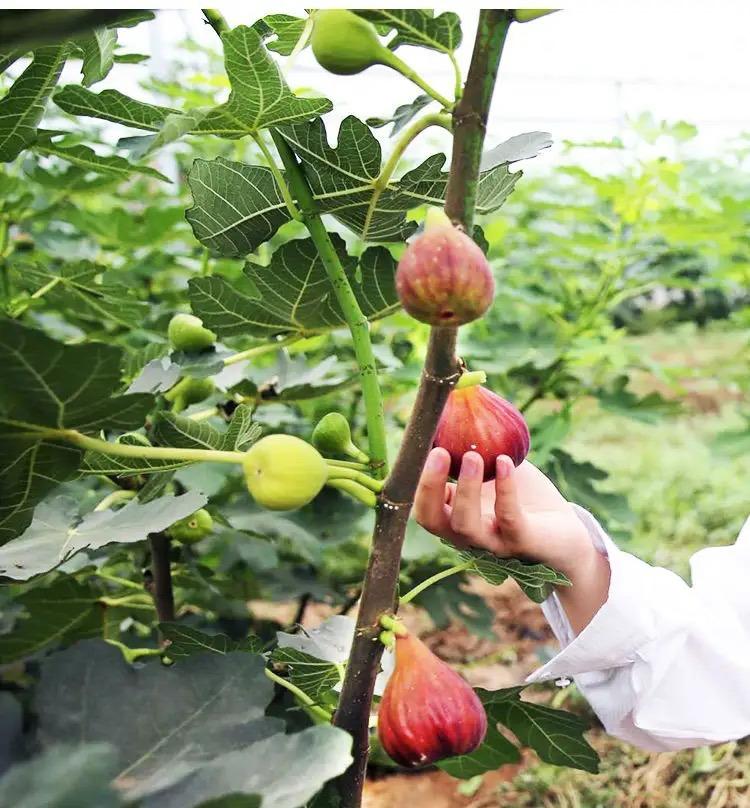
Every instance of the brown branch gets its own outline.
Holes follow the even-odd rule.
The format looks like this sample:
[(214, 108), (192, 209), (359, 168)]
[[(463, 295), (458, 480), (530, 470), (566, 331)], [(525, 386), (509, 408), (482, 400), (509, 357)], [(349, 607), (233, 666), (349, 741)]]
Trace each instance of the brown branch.
[[(380, 498), (369, 561), (363, 588), (356, 630), (334, 724), (348, 731), (353, 737), (354, 762), (338, 781), (342, 808), (360, 807), (369, 750), (369, 720), (375, 681), (383, 648), (378, 639), (380, 617), (396, 607), (396, 592), (404, 534), (416, 489), (444, 404), (461, 371), (455, 352), (457, 330), (451, 328), (432, 328), (430, 335), (425, 366), (411, 417), (406, 429), (400, 450)], [(462, 98), (454, 113), (454, 136), (452, 162), (446, 198), (446, 211), (452, 220), (471, 233), (479, 172), (487, 118), (500, 58), (512, 13), (504, 10), (481, 11), (472, 60)]]
[(149, 543), (151, 554), (151, 569), (152, 579), (148, 588), (153, 598), (157, 616), (158, 622), (172, 622), (175, 618), (175, 611), (170, 562), (170, 539), (165, 533), (154, 533), (149, 536)]

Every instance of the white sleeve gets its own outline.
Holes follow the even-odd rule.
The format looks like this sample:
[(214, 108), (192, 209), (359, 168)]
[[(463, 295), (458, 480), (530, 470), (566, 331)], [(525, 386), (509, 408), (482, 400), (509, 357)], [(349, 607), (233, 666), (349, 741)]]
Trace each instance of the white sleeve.
[(735, 545), (703, 549), (691, 558), (692, 588), (673, 572), (653, 567), (618, 548), (588, 512), (575, 506), (596, 547), (609, 558), (612, 576), (607, 600), (584, 630), (576, 637), (557, 596), (553, 594), (543, 605), (546, 617), (563, 648), (560, 653), (526, 679), (529, 683), (572, 676), (609, 733), (648, 750), (661, 751), (700, 746), (750, 736), (750, 518), (745, 524)]

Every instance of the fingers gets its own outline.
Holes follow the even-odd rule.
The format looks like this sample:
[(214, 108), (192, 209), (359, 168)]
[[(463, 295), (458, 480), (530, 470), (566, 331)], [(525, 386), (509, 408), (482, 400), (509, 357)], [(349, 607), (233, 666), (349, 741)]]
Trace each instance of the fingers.
[(447, 486), (450, 463), (450, 455), (445, 449), (435, 448), (429, 454), (416, 492), (414, 506), (414, 513), (416, 521), (426, 529), (433, 533), (447, 538), (450, 528), (447, 510), (445, 506), (448, 490)]
[(484, 460), (477, 452), (468, 452), (463, 455), (462, 462), (455, 493), (452, 499), (452, 507), (450, 515), (450, 526), (456, 532), (470, 539), (476, 537), (480, 534), (482, 525), (481, 508), (481, 494), (484, 472)]
[(520, 537), (524, 524), (524, 514), (519, 499), (513, 462), (509, 457), (502, 455), (496, 459), (495, 493), (495, 518), (497, 530), (502, 534), (505, 540), (512, 540)]

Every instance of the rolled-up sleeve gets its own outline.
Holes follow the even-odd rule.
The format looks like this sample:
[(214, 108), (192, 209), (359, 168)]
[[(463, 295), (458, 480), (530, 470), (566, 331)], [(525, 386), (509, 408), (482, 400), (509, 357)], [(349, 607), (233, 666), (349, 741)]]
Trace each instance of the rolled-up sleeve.
[(553, 594), (542, 606), (546, 616), (563, 650), (528, 678), (529, 683), (572, 676), (609, 733), (647, 749), (661, 751), (692, 747), (750, 736), (750, 519), (746, 523), (735, 545), (704, 549), (691, 558), (692, 587), (671, 571), (651, 566), (618, 548), (586, 510), (576, 508), (598, 550), (607, 556), (612, 570), (608, 599), (584, 630), (575, 635), (557, 596)]

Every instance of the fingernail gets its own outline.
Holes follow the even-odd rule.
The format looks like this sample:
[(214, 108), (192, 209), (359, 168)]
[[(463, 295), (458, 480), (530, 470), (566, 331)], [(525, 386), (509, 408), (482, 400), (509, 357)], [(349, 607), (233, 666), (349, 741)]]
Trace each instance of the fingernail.
[(461, 477), (472, 479), (479, 476), (482, 461), (480, 456), (473, 452), (469, 452), (463, 455), (460, 472)]
[(438, 449), (433, 449), (429, 454), (425, 466), (425, 470), (432, 472), (441, 472), (444, 468), (444, 454)]
[(496, 458), (496, 479), (505, 479), (510, 476), (513, 467), (512, 462), (508, 456), (501, 455)]

